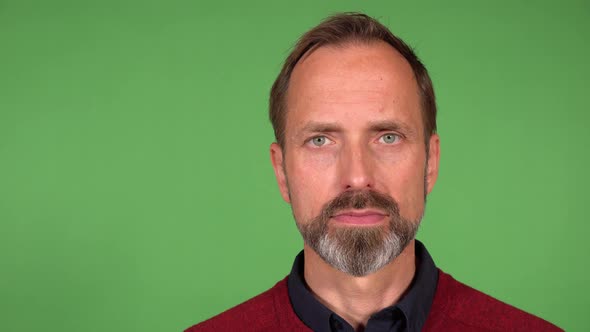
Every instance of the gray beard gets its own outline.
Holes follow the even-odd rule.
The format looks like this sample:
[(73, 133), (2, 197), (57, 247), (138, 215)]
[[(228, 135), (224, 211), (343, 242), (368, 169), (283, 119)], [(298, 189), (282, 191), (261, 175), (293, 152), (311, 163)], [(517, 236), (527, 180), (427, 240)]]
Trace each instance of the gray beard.
[[(320, 215), (305, 224), (297, 223), (298, 228), (306, 244), (314, 250), (326, 263), (343, 272), (356, 277), (365, 276), (377, 271), (398, 257), (407, 246), (415, 237), (421, 221), (421, 217), (414, 221), (400, 217), (398, 204), (389, 196), (373, 191), (346, 191), (324, 206)], [(366, 207), (375, 208), (385, 211), (390, 215), (387, 225), (371, 227), (364, 226), (360, 227), (349, 226), (337, 227), (329, 227), (329, 220), (337, 211), (345, 209), (362, 209)]]

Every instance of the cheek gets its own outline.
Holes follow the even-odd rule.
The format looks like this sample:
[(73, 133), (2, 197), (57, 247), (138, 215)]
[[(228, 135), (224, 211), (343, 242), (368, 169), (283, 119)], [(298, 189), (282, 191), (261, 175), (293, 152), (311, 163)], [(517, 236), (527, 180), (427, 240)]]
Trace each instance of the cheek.
[(303, 148), (296, 163), (300, 167), (308, 170), (310, 174), (316, 174), (320, 175), (326, 173), (329, 169), (335, 165), (338, 159), (338, 153), (337, 149), (333, 148), (317, 149), (311, 149)]
[(404, 155), (400, 154), (381, 154), (377, 159), (378, 171), (376, 175), (377, 183), (377, 189), (382, 188), (387, 192), (399, 203), (400, 213), (403, 217), (411, 219), (416, 219), (422, 215), (424, 207), (424, 183), (425, 167), (419, 154), (408, 154)]
[(317, 190), (327, 186), (330, 180), (334, 177), (337, 163), (337, 153), (335, 150), (317, 151), (309, 152), (304, 150), (296, 156), (290, 166), (296, 176), (296, 180), (301, 188)]
[(420, 171), (416, 170), (412, 176), (410, 181), (410, 177), (405, 185), (406, 190), (405, 195), (404, 209), (400, 208), (402, 216), (411, 220), (415, 220), (419, 218), (423, 215), (424, 209), (424, 171)]
[(293, 158), (287, 162), (287, 173), (291, 198), (291, 205), (297, 222), (305, 222), (317, 216), (323, 206), (330, 198), (329, 191), (336, 177), (334, 165), (336, 157), (332, 154), (328, 153), (317, 153), (313, 154), (301, 154)]

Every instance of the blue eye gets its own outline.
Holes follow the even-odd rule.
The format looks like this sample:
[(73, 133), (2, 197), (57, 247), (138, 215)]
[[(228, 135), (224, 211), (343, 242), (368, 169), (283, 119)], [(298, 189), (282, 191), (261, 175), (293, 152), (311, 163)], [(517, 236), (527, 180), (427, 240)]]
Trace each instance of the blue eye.
[(315, 136), (317, 137), (313, 137), (312, 140), (311, 140), (314, 145), (320, 147), (318, 146), (323, 146), (326, 142), (326, 137), (324, 136)]
[(399, 138), (399, 135), (392, 133), (387, 133), (389, 134), (382, 135), (379, 140), (387, 144), (392, 144), (396, 142)]

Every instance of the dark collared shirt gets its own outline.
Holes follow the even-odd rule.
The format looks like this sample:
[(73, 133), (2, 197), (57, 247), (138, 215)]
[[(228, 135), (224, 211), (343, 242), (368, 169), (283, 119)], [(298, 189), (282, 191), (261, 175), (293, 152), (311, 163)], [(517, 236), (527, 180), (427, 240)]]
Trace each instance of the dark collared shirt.
[[(416, 240), (415, 244), (416, 262), (416, 270), (414, 278), (408, 289), (399, 302), (376, 313), (371, 316), (364, 330), (366, 332), (376, 332), (380, 331), (395, 332), (419, 332), (424, 325), (432, 304), (438, 280), (438, 271), (430, 255), (422, 243)], [(292, 270), (288, 278), (288, 291), (291, 303), (296, 314), (308, 327), (317, 332), (354, 332), (353, 328), (342, 318), (319, 302), (308, 289), (304, 277), (304, 255), (302, 250), (295, 259)]]

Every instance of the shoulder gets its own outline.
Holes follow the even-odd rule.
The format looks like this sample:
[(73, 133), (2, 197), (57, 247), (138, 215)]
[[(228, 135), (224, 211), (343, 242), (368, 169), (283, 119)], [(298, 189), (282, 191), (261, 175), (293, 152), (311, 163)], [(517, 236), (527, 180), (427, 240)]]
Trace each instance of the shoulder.
[(509, 305), (460, 282), (456, 280), (449, 274), (439, 271), (439, 279), (432, 310), (446, 321), (452, 325), (457, 326), (457, 331), (465, 329), (487, 331), (563, 331), (554, 325), (536, 316)]
[(207, 320), (193, 326), (185, 330), (185, 332), (228, 331), (251, 331), (270, 330), (277, 325), (277, 316), (275, 304), (274, 304), (276, 295), (286, 291), (286, 279), (283, 279), (270, 289), (246, 301)]

